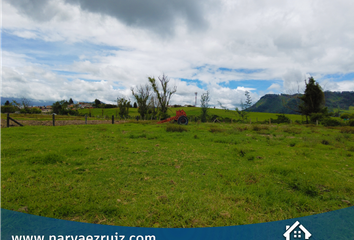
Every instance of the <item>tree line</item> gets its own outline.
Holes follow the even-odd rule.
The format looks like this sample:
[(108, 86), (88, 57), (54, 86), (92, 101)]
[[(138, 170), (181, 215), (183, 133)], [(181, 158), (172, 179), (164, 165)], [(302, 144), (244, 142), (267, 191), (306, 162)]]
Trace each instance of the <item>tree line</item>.
[(37, 114), (42, 112), (39, 108), (35, 107), (30, 107), (31, 105), (31, 103), (29, 99), (23, 97), (19, 102), (14, 100), (11, 102), (7, 100), (4, 105), (5, 106), (1, 106), (1, 113), (13, 113), (18, 112), (26, 114), (26, 113), (33, 114)]

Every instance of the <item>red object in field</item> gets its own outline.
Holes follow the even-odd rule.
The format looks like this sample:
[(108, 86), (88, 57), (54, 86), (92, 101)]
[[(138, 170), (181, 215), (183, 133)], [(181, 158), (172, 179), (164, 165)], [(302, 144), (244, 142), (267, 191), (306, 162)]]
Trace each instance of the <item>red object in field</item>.
[(177, 110), (176, 112), (176, 116), (174, 117), (168, 118), (164, 120), (162, 120), (158, 122), (157, 123), (157, 124), (173, 121), (177, 121), (178, 125), (179, 124), (187, 125), (188, 123), (188, 119), (186, 114), (184, 110), (183, 109), (181, 110)]

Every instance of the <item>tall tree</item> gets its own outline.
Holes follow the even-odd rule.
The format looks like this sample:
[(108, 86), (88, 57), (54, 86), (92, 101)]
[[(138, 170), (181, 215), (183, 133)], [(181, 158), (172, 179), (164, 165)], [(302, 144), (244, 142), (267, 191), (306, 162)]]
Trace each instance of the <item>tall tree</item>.
[(206, 122), (207, 120), (208, 113), (209, 107), (210, 96), (209, 95), (209, 91), (206, 91), (208, 92), (202, 94), (201, 97), (201, 120), (202, 122)]
[(6, 106), (10, 105), (10, 104), (9, 100), (7, 100), (4, 105)]
[(157, 114), (157, 108), (158, 104), (156, 100), (156, 97), (155, 96), (151, 96), (151, 97), (148, 104), (148, 113), (152, 115), (150, 116), (153, 118), (155, 118)]
[(252, 100), (250, 94), (250, 92), (249, 91), (245, 91), (246, 100), (245, 103), (245, 107), (246, 109), (251, 107), (252, 105)]
[(157, 100), (159, 104), (159, 109), (162, 118), (166, 118), (168, 116), (167, 112), (169, 103), (172, 95), (177, 92), (177, 88), (178, 87), (174, 86), (171, 88), (169, 88), (169, 83), (170, 81), (167, 76), (163, 74), (163, 76), (162, 77), (158, 77), (159, 82), (160, 80), (161, 88), (161, 92), (157, 84), (155, 78), (148, 78), (150, 83), (153, 90), (156, 95)]
[(148, 104), (147, 102), (151, 94), (151, 87), (147, 84), (143, 86), (142, 85), (138, 86), (136, 90), (133, 88), (131, 88), (132, 94), (135, 98), (137, 102), (139, 107), (138, 111), (142, 119), (144, 119), (145, 115), (147, 114), (148, 108)]
[(324, 107), (325, 103), (325, 99), (323, 91), (320, 85), (315, 81), (313, 77), (309, 77), (308, 82), (305, 80), (306, 87), (305, 92), (299, 99), (303, 101), (299, 104), (299, 109), (301, 113), (301, 114), (306, 116), (306, 121), (308, 124), (308, 118), (311, 114), (318, 113), (322, 113), (326, 112), (327, 109)]
[(68, 105), (70, 105), (74, 103), (71, 97), (68, 103), (70, 104)]
[(118, 107), (120, 111), (119, 112), (120, 117), (123, 118), (123, 117), (126, 118), (129, 116), (130, 101), (129, 100), (124, 98), (125, 97), (120, 97), (122, 98), (118, 98), (117, 101)]
[(23, 111), (26, 113), (30, 113), (30, 109), (29, 108), (31, 104), (30, 100), (24, 97), (21, 98), (21, 103), (23, 107)]
[(238, 115), (242, 120), (242, 121), (247, 120), (247, 115), (249, 114), (246, 110), (247, 108), (245, 104), (244, 104), (242, 100), (241, 99), (240, 106), (241, 104), (241, 109), (240, 109), (236, 107), (236, 109), (235, 110)]

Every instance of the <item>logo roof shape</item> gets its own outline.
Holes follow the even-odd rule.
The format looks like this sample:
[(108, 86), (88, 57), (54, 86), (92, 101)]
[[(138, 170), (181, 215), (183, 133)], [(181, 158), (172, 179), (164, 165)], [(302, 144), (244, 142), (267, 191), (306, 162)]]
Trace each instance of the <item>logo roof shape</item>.
[(305, 239), (309, 239), (312, 235), (302, 224), (301, 226), (299, 221), (296, 221), (291, 227), (288, 225), (287, 224), (286, 229), (287, 231), (282, 235), (287, 239), (285, 240), (290, 240), (290, 234), (295, 228), (299, 226), (299, 227), (305, 234)]

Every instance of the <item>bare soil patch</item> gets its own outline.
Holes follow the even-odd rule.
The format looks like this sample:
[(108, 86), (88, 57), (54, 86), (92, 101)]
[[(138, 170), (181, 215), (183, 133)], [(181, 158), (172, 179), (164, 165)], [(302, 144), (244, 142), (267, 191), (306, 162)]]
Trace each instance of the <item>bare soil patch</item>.
[[(48, 121), (25, 120), (16, 120), (20, 123), (25, 126), (52, 126), (53, 123), (52, 120)], [(85, 125), (85, 121), (83, 120), (56, 120), (55, 122), (55, 126), (75, 125)], [(112, 120), (88, 120), (87, 123), (88, 125), (99, 124), (112, 124)], [(4, 121), (2, 118), (1, 124), (1, 128), (5, 128), (6, 126), (6, 118)], [(18, 127), (20, 126), (10, 120), (10, 127)], [(123, 122), (115, 121), (114, 125), (115, 124), (118, 124)]]

